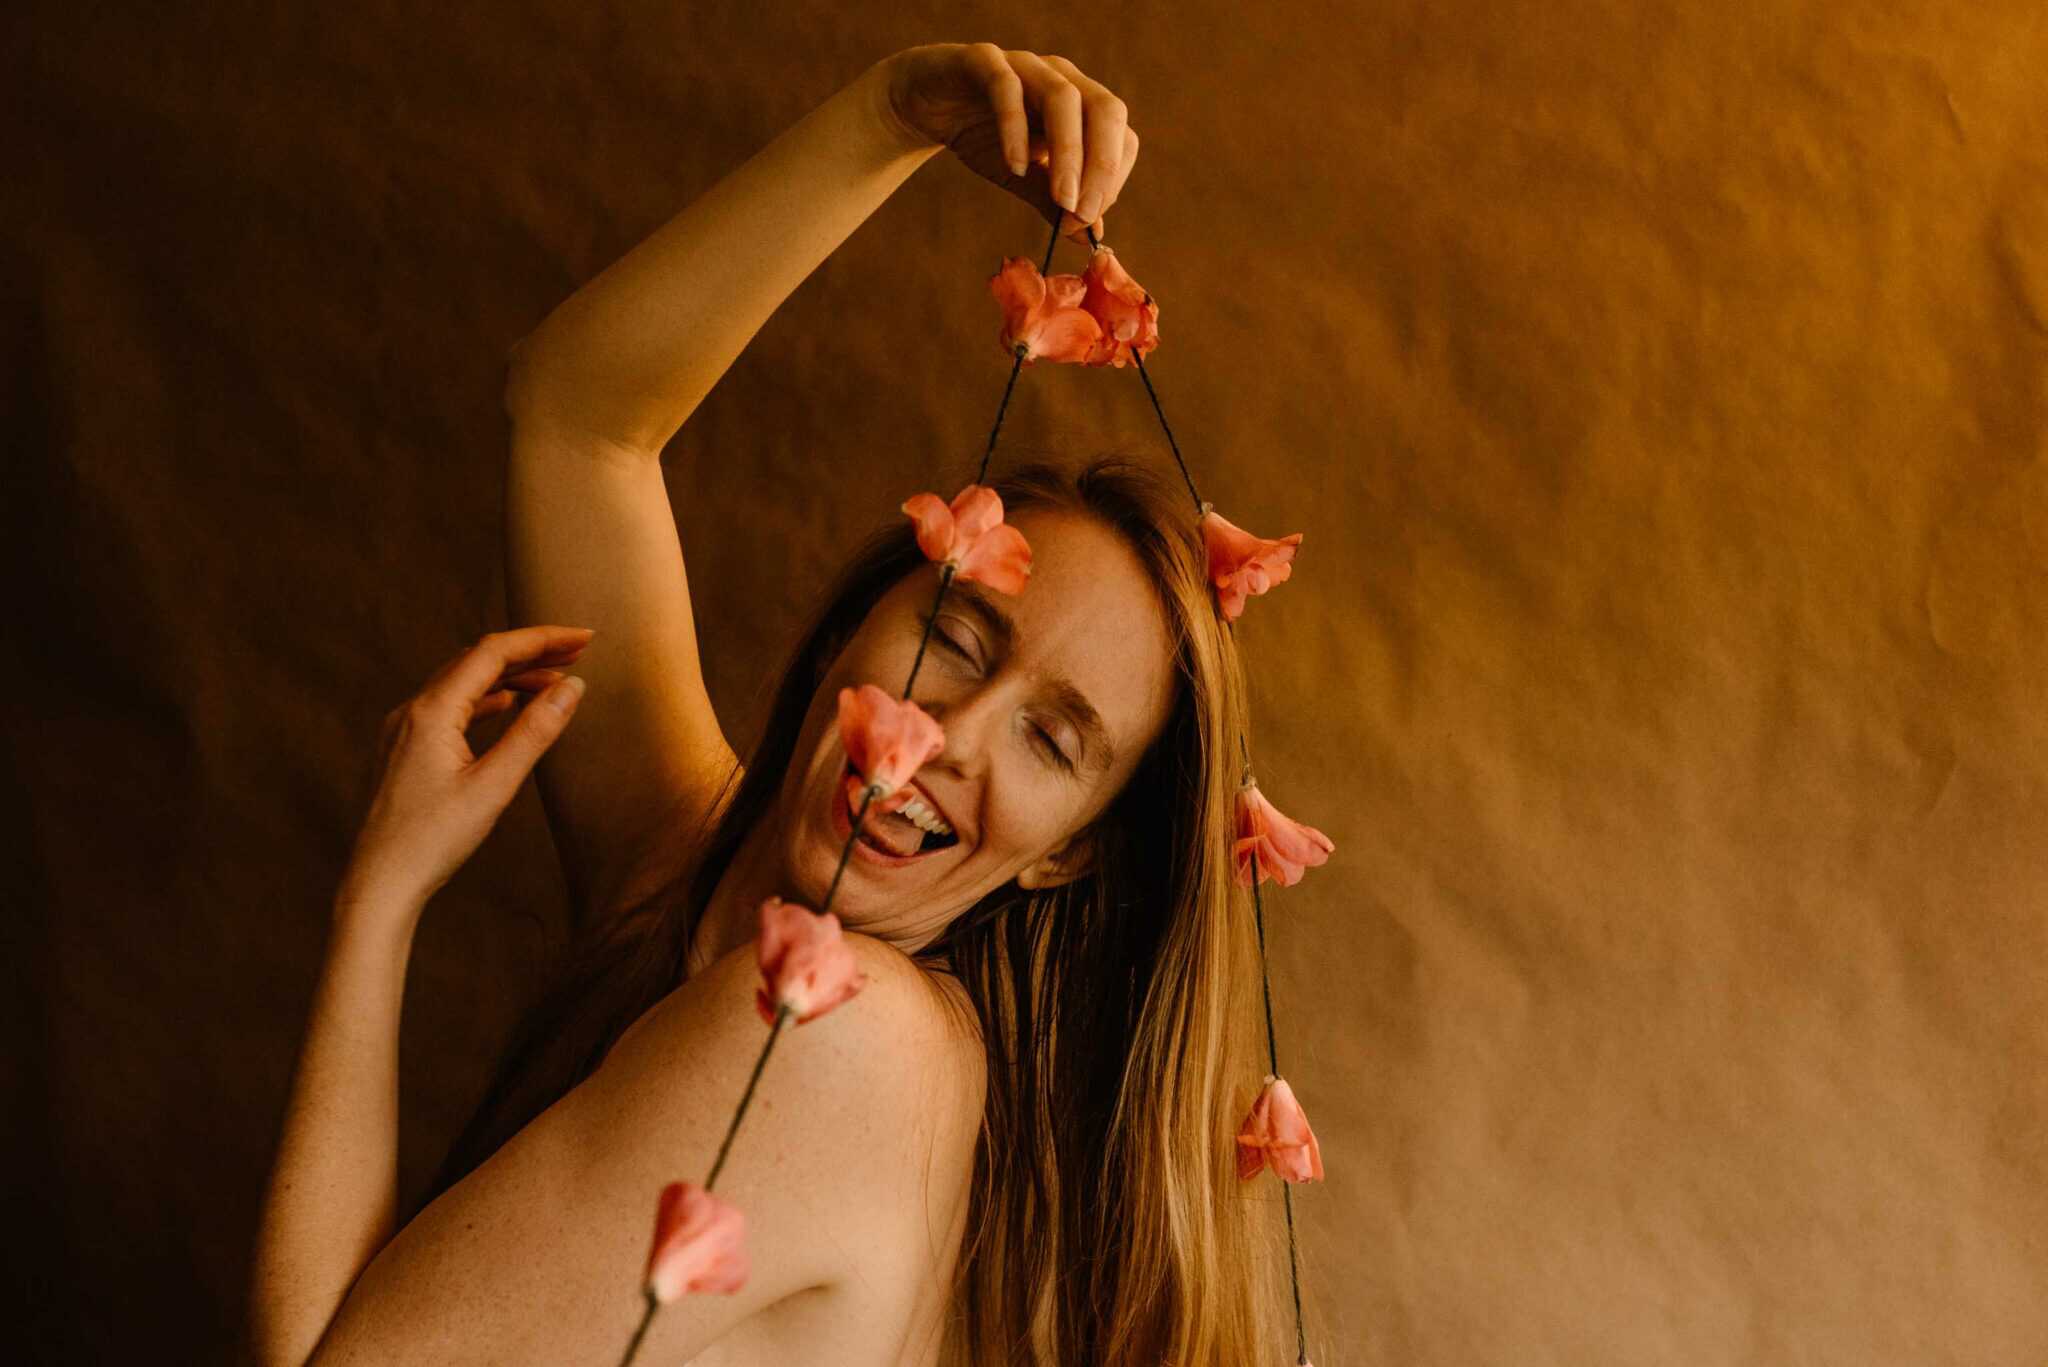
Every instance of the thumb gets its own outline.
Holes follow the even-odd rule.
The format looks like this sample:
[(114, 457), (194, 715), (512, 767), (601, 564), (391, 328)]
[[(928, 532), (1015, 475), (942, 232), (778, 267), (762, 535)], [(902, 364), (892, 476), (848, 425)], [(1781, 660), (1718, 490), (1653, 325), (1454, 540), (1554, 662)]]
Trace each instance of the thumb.
[(517, 789), (546, 750), (565, 730), (586, 687), (582, 678), (569, 674), (532, 699), (474, 767), (492, 784), (502, 788), (509, 794)]

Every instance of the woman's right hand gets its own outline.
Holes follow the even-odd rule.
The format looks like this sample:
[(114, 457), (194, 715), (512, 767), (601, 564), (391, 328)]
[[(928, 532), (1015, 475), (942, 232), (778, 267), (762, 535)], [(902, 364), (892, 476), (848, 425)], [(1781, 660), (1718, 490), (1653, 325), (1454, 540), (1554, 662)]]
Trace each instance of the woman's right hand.
[(978, 42), (929, 44), (906, 49), (884, 60), (889, 111), (909, 133), (946, 147), (978, 174), (1023, 199), (1067, 237), (1086, 243), (1088, 226), (1102, 239), (1101, 215), (1115, 202), (1138, 156), (1139, 136), (1128, 127), (1126, 103), (1065, 59)]

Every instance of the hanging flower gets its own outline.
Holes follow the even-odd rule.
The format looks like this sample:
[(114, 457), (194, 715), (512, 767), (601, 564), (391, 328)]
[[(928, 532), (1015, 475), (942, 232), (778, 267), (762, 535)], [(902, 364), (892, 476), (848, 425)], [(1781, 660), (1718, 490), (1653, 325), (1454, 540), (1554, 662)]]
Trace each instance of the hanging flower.
[(1034, 263), (1025, 257), (1006, 257), (997, 273), (989, 278), (990, 290), (1003, 310), (1004, 320), (998, 339), (1005, 353), (1013, 356), (1020, 345), (1025, 349), (1025, 366), (1039, 359), (1070, 363), (1083, 363), (1095, 348), (1103, 328), (1095, 316), (1080, 306), (1089, 289), (1082, 277), (1070, 274), (1042, 276)]
[(839, 689), (837, 723), (841, 744), (864, 783), (849, 777), (846, 787), (856, 807), (863, 792), (876, 789), (871, 811), (886, 812), (903, 806), (914, 794), (904, 786), (919, 767), (941, 749), (945, 739), (938, 723), (913, 701), (898, 699), (873, 684), (862, 683), (858, 688)]
[(1293, 820), (1278, 811), (1251, 780), (1240, 787), (1237, 799), (1237, 836), (1232, 847), (1239, 885), (1249, 887), (1252, 883), (1252, 856), (1256, 852), (1259, 881), (1275, 878), (1284, 886), (1291, 887), (1300, 880), (1306, 867), (1322, 865), (1334, 850), (1334, 843), (1320, 831)]
[(653, 1242), (645, 1275), (644, 1289), (656, 1301), (665, 1305), (686, 1293), (707, 1292), (730, 1294), (742, 1288), (751, 1270), (744, 1242), (744, 1217), (737, 1208), (691, 1183), (679, 1181), (668, 1184), (661, 1193)]
[(1213, 505), (1204, 500), (1200, 523), (1207, 551), (1210, 578), (1216, 590), (1219, 606), (1225, 621), (1234, 621), (1242, 614), (1247, 596), (1262, 594), (1291, 576), (1292, 562), (1304, 534), (1298, 533), (1276, 539), (1260, 538), (1237, 527), (1212, 509)]
[(1082, 278), (1086, 290), (1081, 304), (1099, 323), (1102, 335), (1084, 363), (1092, 365), (1108, 365), (1121, 368), (1134, 353), (1142, 360), (1158, 345), (1158, 304), (1127, 272), (1109, 246), (1098, 245)]
[(764, 984), (757, 990), (757, 1010), (771, 1026), (780, 1007), (789, 1006), (798, 1025), (805, 1024), (853, 997), (867, 982), (844, 938), (838, 916), (832, 913), (819, 914), (775, 895), (761, 903), (757, 957)]
[(950, 505), (931, 492), (919, 493), (899, 506), (915, 522), (918, 545), (930, 560), (953, 566), (954, 577), (981, 581), (1000, 592), (1013, 595), (1021, 592), (1031, 571), (1032, 557), (1028, 544), (1019, 529), (1004, 523), (1004, 511), (999, 494), (987, 486), (971, 483), (957, 494)]
[(1324, 1173), (1316, 1138), (1288, 1082), (1270, 1073), (1238, 1133), (1238, 1174), (1241, 1180), (1253, 1178), (1268, 1166), (1283, 1179), (1295, 1183), (1323, 1179)]

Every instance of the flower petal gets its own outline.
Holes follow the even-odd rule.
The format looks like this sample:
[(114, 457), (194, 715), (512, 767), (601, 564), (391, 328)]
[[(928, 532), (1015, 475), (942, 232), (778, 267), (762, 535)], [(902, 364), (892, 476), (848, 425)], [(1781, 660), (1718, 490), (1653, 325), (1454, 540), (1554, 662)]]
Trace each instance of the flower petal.
[(1004, 324), (1000, 335), (1007, 352), (1028, 329), (1033, 319), (1042, 312), (1046, 294), (1046, 284), (1034, 263), (1026, 257), (1005, 257), (996, 275), (990, 277), (989, 286), (1004, 314)]
[(1046, 296), (1045, 307), (1048, 312), (1080, 308), (1089, 290), (1088, 284), (1081, 276), (1074, 274), (1058, 274), (1045, 278)]
[(1270, 1074), (1237, 1134), (1239, 1179), (1247, 1180), (1269, 1166), (1282, 1179), (1296, 1183), (1324, 1178), (1318, 1143), (1304, 1112), (1285, 1079)]
[(764, 980), (756, 995), (757, 1010), (771, 1026), (780, 1007), (789, 1007), (798, 1025), (810, 1022), (858, 993), (867, 982), (843, 937), (842, 925), (835, 913), (820, 914), (772, 895), (761, 903), (756, 957)]
[(1306, 868), (1323, 864), (1334, 850), (1334, 844), (1323, 832), (1285, 816), (1267, 800), (1255, 783), (1239, 788), (1237, 803), (1237, 836), (1232, 845), (1239, 885), (1251, 887), (1253, 856), (1256, 852), (1259, 880), (1275, 879), (1289, 888), (1300, 880)]
[(1208, 561), (1210, 579), (1217, 592), (1219, 607), (1226, 621), (1234, 621), (1241, 615), (1247, 596), (1262, 594), (1291, 576), (1293, 558), (1304, 534), (1298, 533), (1272, 539), (1258, 537), (1232, 524), (1204, 501), (1201, 525)]
[(916, 529), (916, 538), (921, 551), (932, 561), (943, 561), (952, 554), (956, 529), (953, 510), (934, 493), (922, 492), (905, 501), (899, 508), (912, 519)]
[(1030, 360), (1046, 360), (1058, 363), (1080, 363), (1085, 361), (1095, 348), (1102, 332), (1100, 324), (1091, 314), (1077, 307), (1053, 311), (1036, 320), (1024, 339), (1029, 344)]
[(1020, 344), (1025, 348), (1027, 365), (1039, 359), (1072, 363), (1082, 362), (1096, 349), (1103, 327), (1082, 305), (1089, 288), (1080, 275), (1043, 276), (1028, 258), (1008, 257), (988, 283), (1005, 316), (997, 338), (1006, 353), (1013, 353)]
[(742, 1288), (750, 1272), (743, 1215), (737, 1208), (690, 1182), (670, 1182), (660, 1195), (654, 1238), (644, 1278), (645, 1290), (664, 1305), (689, 1292), (732, 1293)]
[(1111, 248), (1098, 243), (1083, 278), (1087, 289), (1082, 305), (1099, 323), (1103, 333), (1087, 363), (1122, 367), (1134, 353), (1141, 359), (1158, 346), (1158, 303), (1128, 274)]
[(1022, 533), (1012, 526), (1002, 525), (990, 529), (962, 556), (957, 572), (958, 577), (982, 582), (1002, 593), (1014, 595), (1022, 592), (1028, 580), (1032, 565), (1032, 552)]
[(900, 506), (916, 523), (919, 547), (929, 559), (951, 566), (956, 577), (977, 580), (1008, 594), (1020, 593), (1031, 570), (1030, 548), (1019, 530), (1005, 525), (1001, 497), (992, 487), (970, 483), (956, 495), (949, 506), (932, 493), (919, 493)]
[(842, 744), (856, 770), (871, 784), (879, 784), (885, 797), (906, 783), (919, 767), (943, 746), (944, 736), (937, 722), (913, 701), (898, 699), (873, 684), (863, 683), (857, 688), (841, 688), (838, 695), (837, 725)]
[(970, 544), (1004, 521), (1004, 511), (1000, 496), (992, 487), (971, 483), (958, 492), (951, 505), (950, 511), (958, 540)]

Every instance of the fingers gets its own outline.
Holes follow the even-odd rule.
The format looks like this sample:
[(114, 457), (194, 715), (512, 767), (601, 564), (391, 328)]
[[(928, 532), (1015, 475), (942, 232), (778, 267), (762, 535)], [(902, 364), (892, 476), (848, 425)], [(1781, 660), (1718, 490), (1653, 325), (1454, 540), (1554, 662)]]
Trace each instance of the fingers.
[(1020, 176), (1027, 174), (1029, 162), (1029, 129), (1022, 81), (1000, 48), (988, 41), (971, 44), (968, 58), (970, 66), (982, 75), (991, 106), (997, 117), (1001, 149), (1012, 174)]
[(1135, 131), (1126, 126), (1123, 131), (1124, 150), (1102, 206), (1103, 213), (1116, 202), (1125, 183), (1130, 175), (1138, 155), (1139, 147), (1139, 137)]
[(1126, 153), (1127, 107), (1122, 100), (1062, 56), (1044, 57), (1046, 64), (1063, 75), (1076, 92), (1085, 112), (1085, 141), (1080, 150), (1078, 201), (1062, 201), (1084, 223), (1094, 223), (1114, 198), (1113, 191), (1121, 186), (1120, 168)]
[(473, 706), (509, 673), (520, 669), (571, 662), (595, 635), (591, 628), (538, 625), (485, 634), (476, 644), (441, 669), (419, 693), (421, 703), (451, 713)]
[(1046, 134), (1049, 153), (1048, 168), (1052, 197), (1060, 206), (1071, 211), (1077, 207), (1079, 182), (1083, 166), (1083, 102), (1081, 90), (1045, 59), (1027, 51), (1006, 52), (1009, 63), (1017, 73), (1030, 103), (1037, 105)]
[(538, 695), (470, 769), (475, 781), (494, 791), (498, 798), (508, 802), (546, 750), (566, 729), (583, 693), (583, 680), (567, 675), (561, 681)]
[(516, 706), (521, 697), (538, 694), (568, 676), (561, 671), (553, 669), (534, 669), (517, 674), (500, 681), (501, 685), (497, 691), (487, 693), (475, 703), (471, 710), (471, 723), (499, 714)]

